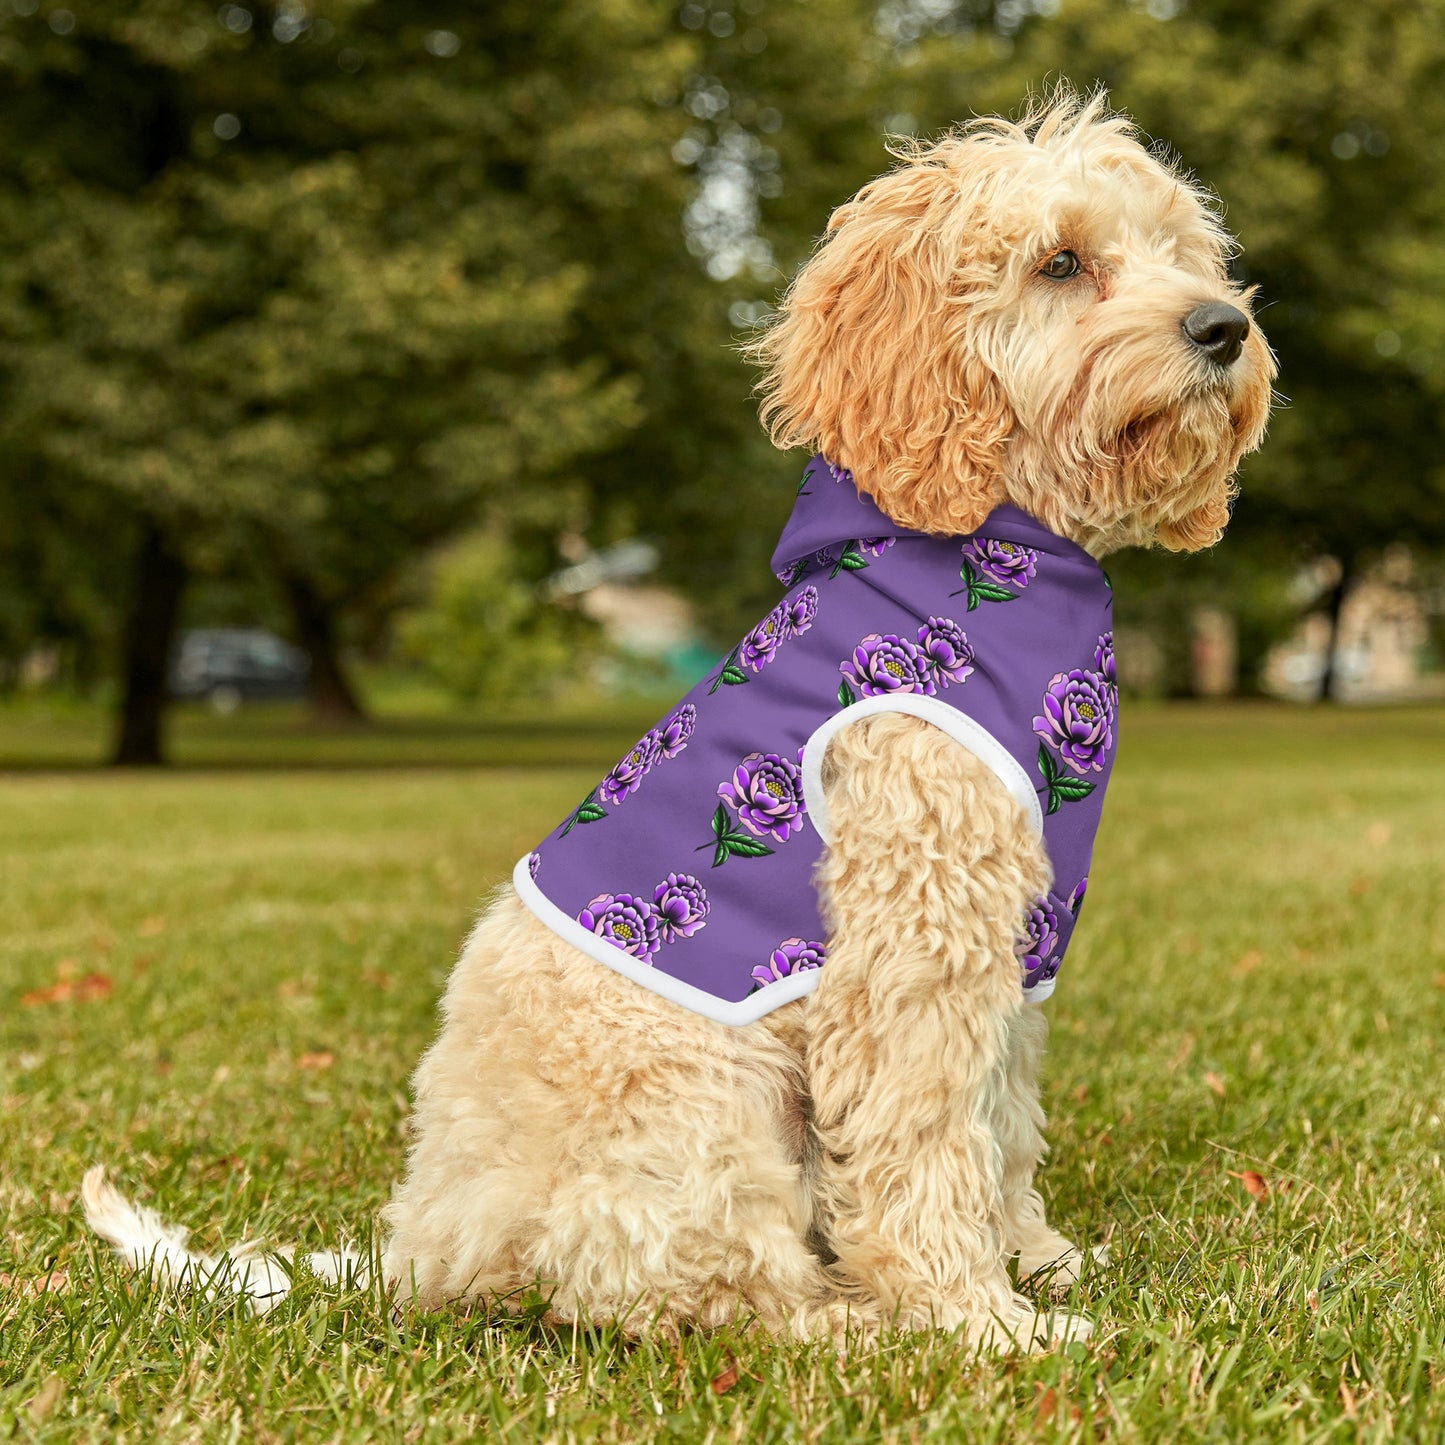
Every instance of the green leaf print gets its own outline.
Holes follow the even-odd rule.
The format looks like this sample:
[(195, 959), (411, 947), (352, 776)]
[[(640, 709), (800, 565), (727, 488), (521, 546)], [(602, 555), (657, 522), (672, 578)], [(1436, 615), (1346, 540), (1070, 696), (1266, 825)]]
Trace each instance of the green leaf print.
[(709, 695), (715, 694), (722, 685), (734, 686), (744, 684), (750, 681), (745, 671), (736, 664), (741, 645), (734, 648), (725, 660), (718, 674), (708, 690)]
[(1045, 781), (1046, 799), (1045, 814), (1050, 815), (1055, 814), (1064, 801), (1077, 801), (1088, 797), (1096, 788), (1097, 784), (1074, 776), (1063, 771), (1046, 744), (1040, 743), (1038, 765)]
[(712, 819), (711, 826), (714, 837), (713, 842), (699, 846), (695, 851), (713, 848), (712, 867), (720, 866), (730, 857), (759, 857), (771, 855), (774, 851), (746, 832), (732, 828), (725, 804), (719, 802)]

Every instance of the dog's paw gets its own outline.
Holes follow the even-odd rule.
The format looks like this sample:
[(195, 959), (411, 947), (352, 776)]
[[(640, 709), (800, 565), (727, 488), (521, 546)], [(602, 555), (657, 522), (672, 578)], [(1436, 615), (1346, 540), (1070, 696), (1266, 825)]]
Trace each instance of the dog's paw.
[(992, 1316), (986, 1324), (970, 1333), (969, 1339), (980, 1351), (1001, 1352), (1040, 1352), (1089, 1338), (1093, 1328), (1092, 1322), (1084, 1316), (1060, 1311), (1040, 1311), (1032, 1301), (1016, 1295), (1009, 1308)]
[(1038, 1289), (1045, 1289), (1056, 1295), (1065, 1294), (1076, 1284), (1090, 1261), (1097, 1266), (1107, 1263), (1110, 1257), (1108, 1245), (1093, 1246), (1086, 1254), (1058, 1235), (1049, 1245), (1020, 1251), (1018, 1265), (1019, 1284)]

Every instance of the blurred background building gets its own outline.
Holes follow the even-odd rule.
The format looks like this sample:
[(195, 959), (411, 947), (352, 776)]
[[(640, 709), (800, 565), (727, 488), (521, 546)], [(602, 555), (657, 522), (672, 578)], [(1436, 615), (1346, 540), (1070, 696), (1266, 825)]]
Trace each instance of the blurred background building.
[(0, 690), (66, 693), (111, 709), (117, 759), (157, 761), (170, 692), (215, 629), (262, 630), (305, 654), (304, 683), (317, 717), (357, 721), (380, 674), (424, 675), (461, 706), (495, 707), (564, 686), (649, 687), (696, 675), (776, 594), (767, 564), (802, 458), (777, 456), (760, 435), (739, 342), (767, 313), (836, 205), (888, 164), (887, 134), (929, 134), (977, 112), (1017, 110), (1025, 93), (1061, 76), (1111, 96), (1218, 193), (1244, 248), (1235, 266), (1279, 355), (1282, 404), (1263, 453), (1248, 462), (1231, 535), (1209, 556), (1113, 561), (1124, 684), (1163, 695), (1376, 699), (1438, 695), (1445, 591), (1445, 160), (1445, 0), (684, 0), (506, 0), (481, 6), (357, 0), (216, 5), (195, 0), (0, 0)]

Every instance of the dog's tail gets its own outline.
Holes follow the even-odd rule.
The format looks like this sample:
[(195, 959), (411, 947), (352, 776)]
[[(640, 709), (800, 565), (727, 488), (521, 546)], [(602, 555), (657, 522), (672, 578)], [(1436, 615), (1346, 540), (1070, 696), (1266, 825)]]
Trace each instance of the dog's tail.
[[(188, 1230), (168, 1223), (151, 1209), (130, 1203), (108, 1180), (103, 1164), (88, 1169), (82, 1181), (81, 1197), (87, 1224), (133, 1268), (180, 1287), (200, 1290), (207, 1298), (230, 1296), (244, 1298), (254, 1313), (264, 1314), (285, 1298), (291, 1287), (295, 1251), (289, 1247), (267, 1251), (255, 1242), (224, 1251), (219, 1257), (195, 1253), (187, 1248)], [(311, 1271), (331, 1284), (365, 1285), (370, 1275), (369, 1261), (355, 1250), (344, 1248), (304, 1256)]]

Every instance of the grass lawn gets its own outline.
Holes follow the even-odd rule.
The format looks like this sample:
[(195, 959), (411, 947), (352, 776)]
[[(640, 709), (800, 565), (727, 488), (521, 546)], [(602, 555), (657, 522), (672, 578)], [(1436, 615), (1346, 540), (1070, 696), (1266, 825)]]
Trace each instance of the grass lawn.
[[(85, 1165), (106, 1160), (132, 1194), (193, 1227), (203, 1248), (252, 1232), (317, 1248), (366, 1231), (403, 1159), (407, 1072), (432, 1032), (436, 994), (479, 899), (633, 739), (643, 716), (560, 714), (485, 727), (433, 723), (328, 741), (281, 722), (190, 720), (177, 753), (196, 767), (157, 777), (37, 769), (0, 778), (0, 1438), (45, 1440), (800, 1440), (1437, 1441), (1445, 1438), (1445, 1086), (1445, 710), (1307, 711), (1240, 706), (1129, 713), (1083, 924), (1050, 1011), (1055, 1029), (1046, 1085), (1054, 1152), (1043, 1186), (1064, 1232), (1113, 1245), (1075, 1301), (1099, 1323), (1094, 1342), (1046, 1357), (976, 1361), (952, 1337), (905, 1337), (840, 1364), (830, 1350), (718, 1336), (673, 1350), (453, 1312), (395, 1319), (370, 1292), (332, 1292), (307, 1279), (271, 1317), (153, 1292), (99, 1252), (82, 1233), (75, 1199)], [(88, 757), (84, 719), (46, 729), (31, 716), (0, 722), (0, 758), (56, 764)]]

